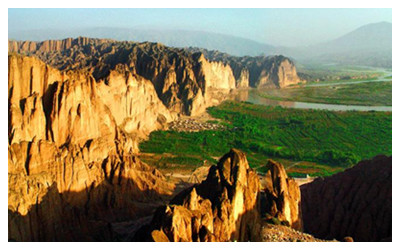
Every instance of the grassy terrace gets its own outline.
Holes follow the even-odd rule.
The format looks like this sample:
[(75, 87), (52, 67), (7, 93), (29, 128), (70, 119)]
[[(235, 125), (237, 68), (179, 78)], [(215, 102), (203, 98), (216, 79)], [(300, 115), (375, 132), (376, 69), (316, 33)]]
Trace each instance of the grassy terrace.
[[(232, 147), (240, 149), (247, 153), (249, 164), (260, 172), (265, 172), (263, 167), (269, 157), (282, 162), (288, 169), (288, 173), (293, 176), (301, 176), (307, 174), (318, 176), (328, 176), (352, 165), (362, 159), (367, 159), (379, 154), (385, 154), (390, 155), (392, 150), (391, 146), (392, 140), (391, 112), (337, 112), (318, 110), (304, 110), (265, 106), (233, 102), (226, 102), (216, 107), (209, 108), (208, 112), (226, 126), (226, 130), (214, 131), (187, 132), (165, 131), (156, 131), (151, 134), (149, 140), (140, 143), (140, 151), (146, 153), (152, 153), (152, 157), (144, 157), (143, 160), (160, 168), (169, 169), (191, 170), (203, 165), (204, 160), (212, 164)], [(152, 162), (152, 158), (158, 160)]]
[(275, 100), (308, 102), (321, 103), (335, 104), (358, 105), (383, 106), (392, 106), (392, 82), (385, 82), (369, 82), (357, 84), (347, 84), (332, 86), (305, 87), (301, 88), (293, 88), (277, 90), (260, 91), (259, 95), (266, 98)]
[(345, 83), (358, 82), (363, 81), (367, 82), (369, 81), (378, 79), (378, 77), (370, 77), (368, 78), (364, 78), (346, 79), (332, 80), (318, 81), (314, 81), (305, 83), (306, 85), (321, 84), (339, 83)]
[[(365, 67), (350, 65), (328, 64), (323, 65), (323, 64), (318, 63), (316, 64), (309, 64), (303, 65), (299, 64), (297, 65), (298, 71), (309, 83), (306, 84), (318, 81), (319, 84), (343, 81), (350, 82), (348, 81), (371, 80), (383, 75), (385, 73), (381, 70), (383, 69)], [(355, 77), (357, 79), (351, 79)]]

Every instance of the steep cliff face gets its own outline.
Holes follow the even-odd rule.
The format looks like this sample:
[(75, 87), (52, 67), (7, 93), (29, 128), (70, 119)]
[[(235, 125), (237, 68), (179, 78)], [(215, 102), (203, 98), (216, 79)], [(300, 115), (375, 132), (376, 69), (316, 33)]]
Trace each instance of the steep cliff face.
[(235, 79), (232, 71), (228, 64), (227, 66), (221, 62), (210, 62), (206, 60), (202, 53), (197, 60), (198, 60), (201, 66), (206, 88), (223, 89), (235, 89)]
[(249, 87), (272, 88), (284, 88), (290, 85), (299, 83), (301, 80), (297, 74), (296, 68), (293, 62), (288, 58), (281, 55), (277, 56), (239, 57), (232, 56), (227, 54), (216, 51), (209, 51), (204, 49), (194, 48), (190, 48), (190, 51), (203, 53), (207, 59), (211, 61), (221, 62), (231, 66), (236, 82), (236, 87)]
[[(8, 150), (9, 204), (9, 239), (21, 241), (73, 240), (103, 240), (112, 239), (112, 231), (109, 227), (110, 223), (124, 219), (133, 219), (151, 212), (151, 208), (154, 201), (172, 193), (173, 188), (157, 170), (142, 163), (132, 153), (137, 151), (136, 138), (134, 134), (146, 133), (172, 119), (167, 109), (157, 97), (153, 85), (145, 79), (111, 73), (109, 80), (112, 84), (107, 85), (103, 82), (96, 82), (95, 78), (85, 72), (72, 71), (62, 72), (46, 65), (38, 59), (12, 54), (9, 58), (9, 146)], [(114, 105), (115, 100), (122, 102)], [(147, 204), (145, 208), (139, 202)]]
[(16, 41), (9, 41), (9, 52), (24, 53), (38, 57), (48, 64), (61, 70), (74, 70), (79, 69), (90, 73), (97, 81), (106, 80), (112, 71), (118, 71), (123, 74), (127, 72), (135, 77), (140, 76), (150, 81), (156, 90), (158, 97), (169, 110), (174, 114), (196, 115), (204, 111), (207, 107), (219, 102), (221, 98), (215, 98), (214, 92), (208, 89), (229, 90), (250, 87), (281, 88), (300, 82), (296, 69), (292, 61), (284, 56), (254, 57), (235, 57), (215, 51), (210, 51), (199, 49), (180, 49), (167, 47), (158, 43), (145, 43), (119, 42), (111, 40), (80, 37), (76, 39), (69, 38), (57, 41), (51, 40), (42, 42)]
[(284, 88), (290, 85), (299, 83), (301, 81), (297, 75), (296, 69), (293, 63), (289, 59), (282, 56), (274, 56), (276, 57), (265, 58), (261, 58), (255, 62), (251, 59), (245, 63), (249, 69), (251, 77), (250, 81), (250, 85), (255, 87), (262, 88)]
[(111, 71), (109, 75), (105, 80), (106, 84), (102, 81), (98, 86), (98, 93), (100, 98), (110, 111), (119, 127), (123, 129), (126, 133), (139, 135), (140, 136), (148, 135), (151, 131), (162, 128), (166, 123), (175, 119), (176, 115), (171, 113), (163, 104), (159, 99), (152, 83), (142, 77), (126, 72), (124, 75), (116, 71)]
[(304, 231), (321, 238), (330, 239), (335, 238), (341, 241), (345, 236), (350, 236), (356, 241), (391, 241), (392, 233), (392, 157), (378, 156), (371, 160), (362, 161), (353, 167), (345, 171), (323, 179), (318, 179), (310, 183), (301, 186), (303, 220), (304, 224)]
[(159, 241), (259, 241), (261, 229), (260, 225), (259, 204), (259, 198), (258, 193), (260, 187), (258, 177), (255, 171), (250, 168), (243, 152), (233, 149), (221, 158), (217, 165), (210, 168), (207, 178), (201, 183), (183, 191), (172, 199), (169, 205), (161, 207), (156, 211), (148, 229), (148, 240)]
[(149, 81), (139, 76), (135, 77), (130, 74), (123, 74), (113, 70), (105, 81), (96, 82), (95, 78), (85, 72), (61, 72), (45, 64), (38, 59), (16, 55), (9, 55), (9, 136), (10, 144), (22, 141), (30, 141), (35, 137), (52, 141), (59, 146), (67, 142), (82, 145), (89, 139), (100, 138), (108, 138), (113, 141), (117, 127), (126, 133), (133, 133), (139, 135), (145, 135), (153, 130), (161, 127), (167, 122), (171, 121), (174, 117), (157, 97), (155, 89)]
[(159, 98), (168, 109), (174, 114), (196, 115), (204, 111), (207, 106), (213, 105), (213, 92), (207, 89), (231, 90), (235, 88), (235, 79), (230, 66), (217, 62), (209, 62), (199, 53), (192, 54), (182, 49), (170, 48), (157, 43), (137, 43), (85, 38), (67, 39), (60, 41), (46, 41), (38, 43), (9, 41), (9, 52), (25, 53), (38, 57), (48, 64), (61, 70), (82, 70), (89, 73), (98, 81), (105, 81), (106, 85), (110, 81), (109, 77), (112, 72), (118, 72), (124, 75), (128, 74), (145, 79), (153, 84)]

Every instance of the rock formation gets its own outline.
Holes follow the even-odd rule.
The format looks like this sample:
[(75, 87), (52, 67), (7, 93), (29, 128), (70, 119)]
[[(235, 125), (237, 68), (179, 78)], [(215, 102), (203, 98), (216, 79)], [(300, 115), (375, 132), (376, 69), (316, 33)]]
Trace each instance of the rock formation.
[(301, 196), (299, 187), (294, 179), (288, 177), (283, 165), (275, 161), (269, 160), (265, 167), (268, 170), (262, 180), (263, 192), (261, 192), (262, 201), (261, 212), (267, 215), (267, 219), (275, 218), (282, 222), (287, 223), (287, 225), (297, 230), (302, 230), (301, 210), (300, 203)]
[(350, 236), (356, 241), (391, 241), (392, 233), (392, 157), (378, 156), (370, 160), (361, 161), (353, 167), (345, 171), (326, 178), (320, 178), (310, 183), (301, 186), (303, 223), (304, 223), (304, 231), (310, 233), (319, 238), (343, 240), (346, 237)]
[(82, 144), (93, 138), (108, 138), (113, 142), (115, 135), (115, 131), (118, 126), (123, 132), (141, 134), (149, 132), (165, 125), (174, 118), (158, 98), (153, 86), (150, 82), (140, 77), (134, 77), (130, 74), (122, 75), (112, 71), (107, 79), (108, 85), (102, 81), (98, 82), (91, 76), (85, 73), (69, 71), (61, 72), (32, 57), (25, 57), (13, 54), (9, 56), (9, 139), (10, 144), (22, 141), (30, 141), (34, 138), (50, 140), (59, 145), (69, 142)]
[(124, 75), (129, 73), (135, 76), (140, 76), (149, 81), (153, 84), (159, 98), (170, 111), (176, 114), (196, 115), (204, 111), (207, 106), (214, 105), (220, 101), (220, 97), (216, 97), (212, 90), (218, 90), (228, 92), (233, 89), (247, 87), (275, 87), (281, 88), (300, 81), (294, 65), (288, 58), (281, 56), (259, 57), (235, 57), (214, 51), (170, 48), (158, 43), (147, 43), (119, 42), (111, 40), (80, 37), (76, 39), (70, 38), (56, 41), (52, 40), (40, 42), (20, 41), (9, 41), (9, 52), (23, 53), (29, 55), (34, 55), (50, 65), (61, 70), (73, 70), (80, 69), (88, 72), (98, 81), (103, 79), (107, 85), (110, 71), (118, 71)]
[[(91, 76), (83, 72), (62, 72), (47, 65), (35, 58), (11, 54), (9, 58), (9, 146), (8, 150), (9, 158), (8, 168), (9, 186), (9, 238), (20, 241), (81, 240), (107, 239), (103, 231), (97, 239), (88, 227), (93, 222), (99, 223), (93, 229), (101, 230), (111, 222), (122, 219), (133, 218), (151, 212), (136, 203), (140, 201), (154, 201), (172, 193), (173, 188), (157, 170), (142, 163), (132, 154), (137, 151), (136, 139), (132, 133), (152, 130), (171, 120), (168, 111), (158, 99), (153, 86), (146, 80), (129, 76), (120, 81), (121, 76), (111, 75), (110, 86), (97, 81)], [(118, 109), (112, 106), (113, 100), (121, 101)], [(138, 92), (143, 94), (137, 97)], [(144, 126), (139, 126), (140, 121)], [(136, 93), (130, 93), (130, 89)]]
[[(150, 213), (151, 208), (157, 200), (161, 201), (162, 197), (172, 193), (173, 188), (157, 170), (141, 162), (137, 157), (125, 152), (118, 152), (118, 145), (114, 146), (109, 152), (105, 151), (105, 157), (100, 154), (106, 150), (99, 141), (95, 141), (82, 148), (76, 145), (71, 145), (59, 148), (50, 142), (42, 140), (34, 142), (23, 142), (9, 146), (9, 171), (8, 175), (9, 193), (9, 238), (18, 241), (46, 241), (111, 240), (109, 224), (116, 221), (133, 219)], [(107, 230), (101, 234), (97, 235), (96, 230)], [(145, 207), (141, 203), (148, 203)]]
[(159, 98), (172, 113), (177, 114), (195, 115), (205, 111), (206, 107), (215, 104), (212, 89), (228, 91), (235, 88), (235, 79), (230, 67), (220, 62), (211, 62), (205, 59), (201, 53), (190, 53), (185, 50), (167, 47), (158, 43), (146, 43), (118, 42), (110, 40), (85, 38), (81, 37), (76, 39), (66, 39), (57, 41), (27, 42), (9, 41), (9, 52), (24, 53), (38, 57), (46, 63), (61, 70), (79, 70), (87, 72), (98, 81), (103, 80), (107, 86), (112, 80), (113, 72), (127, 78), (132, 74), (131, 78), (138, 78), (146, 80), (153, 85)]
[(211, 61), (222, 62), (231, 66), (236, 82), (236, 87), (276, 88), (284, 88), (290, 85), (298, 83), (302, 81), (299, 77), (294, 63), (288, 58), (281, 55), (277, 56), (239, 57), (232, 56), (218, 51), (209, 51), (204, 49), (194, 48), (190, 48), (190, 51), (203, 53), (207, 59)]
[(157, 241), (260, 241), (259, 190), (259, 181), (256, 172), (250, 168), (243, 152), (233, 149), (221, 158), (217, 165), (210, 168), (207, 178), (203, 182), (183, 191), (172, 199), (169, 205), (158, 208), (147, 230), (148, 234), (148, 240)]
[[(208, 106), (218, 104), (232, 89), (249, 86), (252, 69), (243, 69), (239, 72), (228, 62), (208, 60), (202, 53), (193, 53), (186, 49), (170, 48), (157, 43), (137, 43), (80, 37), (54, 41), (35, 42), (25, 41), (9, 41), (8, 70), (8, 132), (9, 240), (29, 241), (113, 240), (113, 224), (125, 220), (134, 220), (153, 213), (153, 209), (165, 203), (165, 198), (172, 194), (174, 188), (159, 171), (141, 162), (135, 155), (138, 151), (137, 143), (152, 131), (163, 128), (180, 115), (195, 115), (203, 112)], [(233, 151), (222, 159), (218, 166), (213, 167), (206, 181), (190, 190), (191, 200), (175, 200), (164, 213), (188, 214), (193, 220), (193, 234), (182, 233), (176, 228), (177, 235), (162, 230), (166, 225), (154, 232), (155, 239), (165, 239), (164, 234), (170, 240), (254, 240), (257, 227), (253, 221), (258, 215), (258, 181), (254, 172), (249, 168), (243, 153)], [(287, 76), (286, 71), (277, 70), (276, 77), (281, 80)], [(208, 187), (214, 187), (217, 192), (209, 192)], [(281, 62), (276, 62), (277, 68), (282, 68)], [(268, 73), (269, 80), (274, 76)]]
[(62, 40), (49, 40), (41, 42), (27, 41), (8, 41), (9, 52), (23, 53), (40, 51), (42, 53), (56, 51), (61, 51), (66, 50), (74, 46), (85, 46), (91, 43), (100, 44), (111, 40), (106, 39), (92, 39), (84, 37), (78, 37), (77, 39), (69, 38)]

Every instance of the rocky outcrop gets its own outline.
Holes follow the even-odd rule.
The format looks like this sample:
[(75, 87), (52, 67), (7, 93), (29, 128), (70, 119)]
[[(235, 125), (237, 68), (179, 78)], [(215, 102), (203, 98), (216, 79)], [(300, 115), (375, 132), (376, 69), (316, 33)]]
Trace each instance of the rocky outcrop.
[(169, 205), (160, 207), (156, 212), (148, 230), (148, 240), (157, 241), (260, 241), (259, 188), (259, 181), (256, 172), (249, 167), (245, 154), (235, 149), (233, 149), (221, 158), (217, 165), (210, 168), (207, 178), (201, 183), (183, 191), (172, 199)]
[(82, 70), (88, 72), (98, 81), (103, 80), (108, 83), (107, 79), (112, 71), (119, 71), (122, 75), (129, 74), (142, 77), (153, 84), (159, 98), (168, 109), (174, 114), (197, 115), (205, 111), (207, 107), (217, 104), (221, 101), (221, 97), (215, 97), (215, 90), (227, 91), (238, 88), (255, 87), (265, 87), (282, 88), (300, 82), (294, 63), (284, 56), (256, 57), (235, 57), (217, 52), (198, 49), (180, 49), (168, 47), (158, 43), (149, 43), (119, 42), (111, 40), (80, 37), (76, 39), (70, 38), (56, 41), (52, 40), (40, 42), (18, 41), (9, 41), (9, 52), (15, 52), (36, 56), (48, 64), (60, 70)]
[(356, 241), (391, 241), (392, 233), (392, 157), (378, 156), (370, 160), (362, 161), (353, 167), (345, 171), (323, 179), (319, 178), (312, 182), (301, 186), (302, 204), (302, 210), (304, 226), (304, 231), (312, 234), (319, 238), (343, 240), (347, 235), (351, 237)]
[(205, 111), (206, 106), (214, 105), (213, 91), (207, 91), (211, 89), (231, 90), (235, 88), (235, 79), (230, 66), (219, 62), (208, 62), (201, 53), (193, 54), (181, 49), (170, 48), (157, 43), (146, 43), (118, 42), (110, 40), (85, 38), (81, 37), (76, 39), (67, 39), (60, 41), (45, 41), (41, 43), (9, 41), (9, 52), (25, 53), (36, 56), (48, 64), (61, 70), (79, 70), (87, 72), (98, 81), (104, 81), (107, 85), (113, 72), (117, 72), (124, 76), (131, 75), (135, 78), (141, 78), (152, 83), (160, 100), (172, 113), (177, 114), (195, 115)]
[[(9, 219), (9, 238), (13, 240), (26, 241), (81, 240), (103, 240), (112, 239), (110, 223), (121, 220), (132, 219), (151, 213), (152, 206), (160, 205), (156, 202), (171, 194), (174, 188), (157, 170), (141, 162), (133, 153), (137, 151), (137, 141), (134, 134), (145, 133), (165, 124), (171, 119), (167, 109), (159, 100), (152, 84), (143, 78), (111, 73), (108, 85), (101, 81), (97, 82), (95, 78), (85, 72), (75, 71), (60, 72), (35, 58), (11, 54), (9, 58), (9, 145), (8, 149)], [(116, 108), (115, 101), (121, 101)]]
[[(290, 85), (299, 83), (301, 81), (297, 74), (297, 72), (293, 62), (289, 59), (282, 56), (276, 56), (271, 58), (261, 59), (257, 62), (250, 62), (248, 67), (250, 68), (251, 75), (256, 76), (250, 81), (254, 81), (254, 86), (260, 88), (269, 88), (273, 87), (284, 88)], [(257, 67), (261, 63), (261, 70)]]
[(61, 51), (69, 49), (75, 46), (85, 46), (91, 43), (100, 44), (111, 40), (106, 39), (92, 39), (84, 37), (79, 37), (75, 39), (71, 38), (60, 40), (47, 40), (42, 42), (26, 41), (13, 41), (9, 40), (8, 42), (9, 52), (23, 53), (32, 52), (38, 52), (43, 53), (55, 51)]
[(209, 51), (204, 49), (194, 48), (190, 48), (190, 51), (203, 53), (207, 59), (211, 61), (222, 62), (231, 66), (236, 80), (236, 86), (239, 87), (273, 88), (284, 88), (290, 85), (298, 83), (302, 81), (299, 77), (294, 63), (288, 58), (281, 55), (275, 56), (241, 57), (237, 57), (216, 51)]
[[(118, 144), (103, 156), (98, 151), (104, 151), (100, 141), (94, 141), (83, 148), (71, 145), (60, 149), (50, 142), (41, 140), (34, 142), (25, 142), (9, 146), (9, 169), (8, 179), (9, 189), (8, 193), (9, 227), (9, 238), (18, 241), (65, 241), (88, 240), (112, 240), (112, 230), (108, 228), (115, 221), (134, 219), (149, 214), (152, 208), (160, 202), (164, 196), (171, 195), (174, 187), (155, 169), (143, 163), (136, 157), (126, 152), (118, 152)], [(98, 235), (99, 230), (104, 232)]]
[[(61, 72), (32, 57), (25, 57), (13, 54), (9, 56), (9, 144), (18, 143), (22, 141), (32, 141), (34, 137), (51, 141), (59, 146), (68, 143), (78, 144), (82, 147), (88, 140), (98, 138), (108, 139), (112, 144), (115, 137), (116, 130), (121, 129), (123, 133), (135, 134), (143, 137), (153, 130), (160, 128), (173, 120), (173, 116), (158, 98), (153, 86), (149, 81), (139, 76), (135, 77), (131, 74), (122, 74), (118, 72), (112, 71), (106, 80), (107, 84), (103, 81), (97, 82), (94, 77), (82, 72)], [(133, 141), (132, 150), (138, 150)]]
[(289, 178), (286, 173), (284, 166), (276, 161), (269, 160), (265, 167), (268, 170), (262, 180), (262, 185), (263, 189), (261, 193), (262, 204), (261, 211), (265, 215), (267, 219), (275, 218), (293, 228), (301, 231), (302, 229), (301, 209), (300, 204), (301, 196), (299, 187), (293, 178)]

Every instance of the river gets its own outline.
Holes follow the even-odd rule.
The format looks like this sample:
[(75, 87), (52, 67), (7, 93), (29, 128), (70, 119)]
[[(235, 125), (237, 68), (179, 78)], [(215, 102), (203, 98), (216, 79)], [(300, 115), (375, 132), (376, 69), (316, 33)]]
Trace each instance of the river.
[[(241, 90), (237, 90), (234, 94), (233, 99), (237, 101), (244, 101), (249, 102), (254, 104), (270, 106), (280, 106), (289, 108), (308, 109), (315, 109), (337, 111), (385, 111), (392, 112), (392, 106), (374, 106), (352, 105), (331, 104), (315, 103), (306, 102), (284, 101), (279, 101), (270, 99), (263, 97), (258, 94), (256, 89), (243, 89)], [(386, 71), (383, 75), (374, 80), (365, 80), (345, 82), (336, 82), (321, 84), (312, 84), (304, 86), (306, 87), (329, 86), (333, 86), (343, 84), (356, 84), (368, 82), (386, 81), (390, 81), (393, 79), (385, 79), (385, 77), (389, 76), (393, 73)]]
[(307, 84), (303, 87), (315, 87), (328, 86), (347, 85), (364, 83), (369, 82), (391, 81), (393, 80), (385, 78), (392, 75), (392, 72), (384, 69), (377, 69), (378, 72), (382, 72), (384, 73), (375, 79), (371, 80), (347, 81), (334, 82), (324, 83), (319, 83)]

